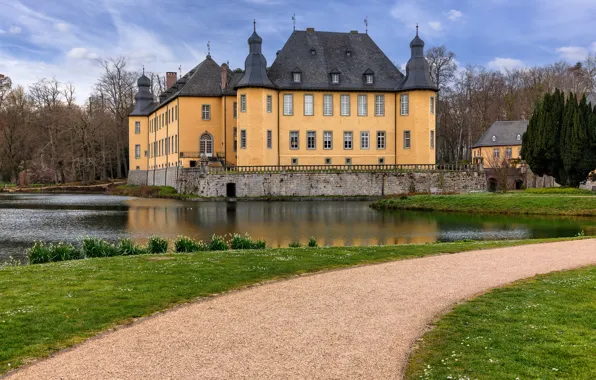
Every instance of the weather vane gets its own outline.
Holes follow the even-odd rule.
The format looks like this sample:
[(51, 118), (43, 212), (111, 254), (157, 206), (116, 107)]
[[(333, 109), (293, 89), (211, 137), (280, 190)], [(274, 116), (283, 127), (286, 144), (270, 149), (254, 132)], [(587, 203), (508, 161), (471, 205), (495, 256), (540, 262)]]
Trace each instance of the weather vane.
[(183, 66), (179, 65), (179, 74), (181, 78), (182, 76), (182, 67)]
[(418, 36), (418, 32), (419, 26), (417, 22), (416, 27), (416, 36)]
[(295, 32), (296, 28), (296, 17), (295, 12), (292, 17), (293, 25), (293, 29)]
[(368, 17), (366, 16), (364, 20), (365, 26), (366, 34), (368, 34)]
[(209, 40), (207, 44), (208, 50), (208, 55), (210, 55), (210, 42)]
[(144, 64), (142, 68), (143, 72), (143, 75), (145, 75), (145, 69)]

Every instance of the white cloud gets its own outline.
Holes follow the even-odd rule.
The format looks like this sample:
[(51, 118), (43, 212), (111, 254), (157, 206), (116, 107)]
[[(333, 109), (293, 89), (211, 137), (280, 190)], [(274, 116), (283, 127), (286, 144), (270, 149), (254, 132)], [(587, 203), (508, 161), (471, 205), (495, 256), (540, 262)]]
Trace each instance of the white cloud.
[(441, 23), (442, 22), (436, 21), (427, 22), (429, 23), (427, 24), (435, 31), (441, 31), (442, 28)]
[(503, 72), (510, 70), (522, 68), (526, 66), (524, 62), (520, 60), (511, 58), (505, 58), (497, 57), (488, 63), (488, 68), (493, 70), (497, 70)]
[(68, 24), (60, 22), (61, 23), (56, 23), (54, 26), (56, 29), (62, 32), (68, 32), (70, 28), (70, 27)]
[(447, 18), (451, 21), (458, 21), (463, 15), (463, 13), (461, 11), (453, 9), (452, 9), (448, 12), (447, 13)]
[(591, 52), (595, 53), (596, 51), (596, 42), (595, 42), (593, 43), (592, 43), (590, 48)]
[(20, 34), (22, 32), (22, 28), (18, 26), (11, 26), (8, 31), (9, 31), (10, 34)]
[(85, 60), (94, 60), (100, 58), (97, 54), (92, 52), (85, 48), (73, 48), (66, 54), (68, 58), (74, 59)]
[(556, 49), (557, 54), (562, 58), (568, 61), (576, 62), (584, 60), (588, 56), (588, 51), (586, 48), (578, 46), (569, 46), (565, 47), (561, 47)]

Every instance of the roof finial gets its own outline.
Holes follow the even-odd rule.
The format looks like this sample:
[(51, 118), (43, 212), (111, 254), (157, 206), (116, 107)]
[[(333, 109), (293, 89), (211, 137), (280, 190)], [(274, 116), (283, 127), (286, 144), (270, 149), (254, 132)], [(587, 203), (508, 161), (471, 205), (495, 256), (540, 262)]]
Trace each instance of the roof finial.
[(182, 76), (182, 67), (183, 66), (179, 65), (179, 71), (180, 79)]
[(255, 34), (256, 32), (256, 19), (253, 19), (253, 24)]
[(208, 50), (208, 56), (210, 56), (210, 42), (209, 40), (207, 44)]
[(418, 36), (418, 34), (419, 26), (417, 22), (416, 27), (416, 36)]
[(143, 77), (145, 74), (145, 69), (144, 64), (142, 69), (143, 71)]
[(295, 12), (292, 17), (293, 25), (293, 29), (295, 32), (296, 28), (296, 17)]
[(364, 20), (365, 25), (365, 29), (367, 35), (368, 33), (368, 16), (366, 16)]

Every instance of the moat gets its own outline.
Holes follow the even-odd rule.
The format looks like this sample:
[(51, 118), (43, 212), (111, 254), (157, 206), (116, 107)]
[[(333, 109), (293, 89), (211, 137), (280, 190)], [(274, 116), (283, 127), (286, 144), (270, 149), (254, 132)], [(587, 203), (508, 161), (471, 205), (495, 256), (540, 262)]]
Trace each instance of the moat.
[(565, 218), (405, 212), (379, 212), (369, 208), (369, 202), (346, 201), (342, 202), (323, 201), (315, 202), (200, 202), (159, 199), (146, 199), (98, 195), (0, 194), (0, 262), (7, 261), (10, 256), (20, 260), (24, 260), (24, 251), (37, 240), (58, 242), (67, 241), (75, 243), (85, 236), (97, 236), (113, 241), (127, 236), (143, 244), (150, 235), (174, 238), (180, 234), (207, 241), (212, 234), (249, 233), (253, 238), (265, 239), (270, 247), (286, 247), (293, 241), (306, 242), (310, 236), (316, 237), (320, 245), (339, 246), (385, 245), (415, 243), (431, 243), (436, 241), (522, 239), (556, 237), (572, 237), (583, 231), (587, 235), (596, 235), (596, 218)]

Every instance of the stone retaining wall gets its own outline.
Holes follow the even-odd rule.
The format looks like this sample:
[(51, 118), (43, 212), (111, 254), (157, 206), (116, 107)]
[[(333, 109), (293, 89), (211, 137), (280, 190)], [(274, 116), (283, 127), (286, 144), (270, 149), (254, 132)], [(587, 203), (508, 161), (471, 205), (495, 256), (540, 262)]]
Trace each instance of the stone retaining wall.
[(207, 197), (227, 197), (229, 189), (233, 188), (238, 198), (249, 197), (302, 196), (312, 197), (321, 196), (378, 196), (416, 192), (428, 192), (433, 188), (440, 189), (444, 192), (461, 193), (486, 190), (486, 177), (484, 173), (472, 172), (423, 172), (401, 173), (278, 173), (260, 174), (256, 173), (238, 174), (206, 174), (196, 170), (181, 170), (176, 189), (181, 193), (197, 195)]

